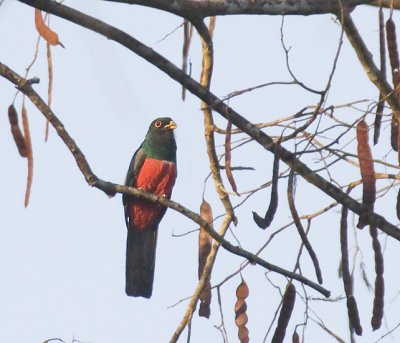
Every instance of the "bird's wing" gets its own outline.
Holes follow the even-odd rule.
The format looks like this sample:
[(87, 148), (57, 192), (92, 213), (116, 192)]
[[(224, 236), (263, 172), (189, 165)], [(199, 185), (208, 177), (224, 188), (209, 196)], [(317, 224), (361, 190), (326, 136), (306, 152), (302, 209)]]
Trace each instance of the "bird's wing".
[[(137, 176), (143, 164), (145, 157), (144, 148), (143, 150), (142, 145), (135, 153), (130, 163), (126, 177), (125, 181), (125, 185), (131, 187), (133, 187), (135, 183), (136, 179)], [(122, 199), (124, 207), (125, 213), (125, 219), (127, 228), (129, 228), (128, 217), (128, 204), (129, 196), (125, 194), (123, 194)]]

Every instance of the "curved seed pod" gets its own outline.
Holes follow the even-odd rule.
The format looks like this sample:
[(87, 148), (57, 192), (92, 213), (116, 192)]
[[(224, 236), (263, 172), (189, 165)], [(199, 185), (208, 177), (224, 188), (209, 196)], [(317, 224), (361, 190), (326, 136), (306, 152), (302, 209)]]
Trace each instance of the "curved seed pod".
[(375, 262), (375, 270), (376, 274), (375, 285), (375, 293), (373, 307), (373, 315), (371, 321), (371, 325), (374, 331), (380, 328), (382, 321), (384, 309), (384, 281), (383, 277), (384, 269), (384, 264), (383, 255), (381, 250), (381, 246), (378, 237), (377, 228), (371, 225), (370, 228), (370, 234), (372, 238), (372, 244), (374, 252)]
[(26, 142), (18, 123), (18, 115), (16, 110), (13, 104), (11, 104), (8, 108), (8, 114), (9, 120), (11, 127), (11, 132), (21, 157), (27, 157), (27, 151)]
[(353, 281), (350, 272), (349, 268), (348, 251), (347, 228), (347, 222), (348, 210), (346, 207), (342, 207), (342, 210), (340, 226), (340, 234), (341, 252), (342, 258), (341, 262), (342, 270), (342, 277), (345, 291), (347, 299), (347, 303), (348, 315), (351, 326), (358, 336), (362, 335), (362, 329), (360, 321), (358, 309), (356, 301), (353, 295)]
[(28, 166), (27, 184), (26, 188), (25, 199), (24, 203), (25, 207), (27, 207), (29, 203), (30, 196), (33, 177), (33, 155), (31, 139), (29, 126), (29, 122), (27, 112), (24, 101), (23, 101), (21, 113), (22, 117), (22, 121), (23, 125), (24, 135), (26, 146), (26, 147)]
[(243, 279), (239, 285), (236, 290), (236, 294), (237, 300), (235, 304), (235, 322), (238, 328), (238, 337), (241, 343), (249, 343), (249, 332), (246, 326), (248, 319), (247, 312), (246, 314), (247, 309), (247, 305), (245, 300), (249, 294), (249, 290), (246, 283)]
[[(207, 233), (205, 229), (201, 227), (199, 231), (198, 243), (199, 247), (198, 264), (198, 278), (200, 279), (202, 275), (208, 256), (211, 250), (212, 242), (212, 237)], [(209, 318), (210, 314), (211, 292), (210, 275), (209, 275), (205, 286), (200, 296), (199, 316)], [(203, 199), (202, 203), (200, 207), (200, 215), (205, 221), (211, 225), (213, 224), (213, 215), (211, 207), (209, 203)]]
[(296, 295), (296, 290), (294, 285), (290, 282), (289, 282), (283, 297), (282, 306), (279, 316), (277, 326), (275, 330), (274, 335), (270, 343), (282, 343), (284, 339), (289, 321), (294, 307)]
[(319, 284), (323, 284), (322, 274), (317, 256), (310, 243), (303, 227), (296, 208), (295, 206), (293, 192), (294, 177), (294, 173), (293, 169), (290, 170), (288, 181), (288, 185), (287, 192), (288, 202), (292, 217), (301, 239), (309, 254), (314, 266), (315, 271)]
[(368, 224), (368, 214), (374, 210), (374, 206), (376, 195), (376, 183), (374, 167), (372, 159), (372, 155), (370, 147), (368, 141), (368, 127), (365, 120), (361, 120), (358, 124), (356, 129), (357, 139), (357, 149), (361, 175), (363, 186), (362, 206), (363, 208), (358, 222), (357, 227), (361, 229)]
[(36, 28), (42, 38), (43, 37), (49, 44), (54, 45), (59, 45), (63, 47), (64, 49), (64, 46), (59, 40), (58, 34), (49, 28), (45, 23), (42, 16), (41, 11), (42, 10), (36, 9), (35, 10), (35, 24)]
[(225, 169), (228, 180), (231, 186), (233, 191), (238, 195), (236, 183), (232, 172), (231, 165), (231, 133), (232, 123), (229, 119), (228, 121), (226, 130), (225, 141)]
[(400, 189), (398, 192), (397, 198), (396, 209), (396, 213), (399, 220), (400, 220)]
[(279, 144), (275, 144), (275, 151), (273, 165), (273, 170), (272, 181), (271, 192), (270, 203), (267, 211), (264, 218), (260, 217), (257, 213), (253, 211), (253, 218), (257, 225), (262, 229), (268, 228), (271, 224), (274, 218), (278, 205), (278, 191), (279, 169), (279, 156), (277, 152), (279, 149)]

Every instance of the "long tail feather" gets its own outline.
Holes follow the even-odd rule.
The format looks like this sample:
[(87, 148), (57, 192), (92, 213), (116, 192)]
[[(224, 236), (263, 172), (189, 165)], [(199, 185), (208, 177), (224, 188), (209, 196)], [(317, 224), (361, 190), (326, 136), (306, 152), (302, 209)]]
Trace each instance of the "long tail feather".
[(155, 258), (157, 238), (157, 227), (155, 228), (150, 228), (143, 231), (139, 231), (132, 228), (128, 229), (126, 261), (126, 294), (129, 296), (150, 298), (152, 294), (154, 275)]

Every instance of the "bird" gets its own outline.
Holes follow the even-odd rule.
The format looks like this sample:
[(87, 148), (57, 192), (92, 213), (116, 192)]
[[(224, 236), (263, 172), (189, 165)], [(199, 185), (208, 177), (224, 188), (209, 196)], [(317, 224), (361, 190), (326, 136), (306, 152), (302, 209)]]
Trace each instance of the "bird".
[[(167, 207), (149, 201), (145, 199), (123, 194), (123, 200), (125, 219), (127, 230), (126, 273), (126, 292), (127, 296), (151, 298), (153, 287), (158, 225), (165, 214)], [(170, 199), (177, 175), (176, 152), (177, 148), (174, 133), (177, 124), (169, 117), (161, 117), (152, 121), (144, 140), (134, 154), (129, 166), (125, 181), (126, 186), (142, 189), (157, 195)]]

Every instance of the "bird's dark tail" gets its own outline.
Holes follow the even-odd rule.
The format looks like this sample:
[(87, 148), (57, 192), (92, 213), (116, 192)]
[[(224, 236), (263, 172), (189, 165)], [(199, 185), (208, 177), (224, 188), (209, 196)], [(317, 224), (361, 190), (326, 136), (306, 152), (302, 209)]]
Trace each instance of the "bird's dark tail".
[(126, 262), (126, 294), (129, 296), (150, 298), (152, 294), (154, 275), (155, 257), (157, 238), (157, 228), (150, 228), (143, 231), (139, 231), (132, 228), (128, 228)]

